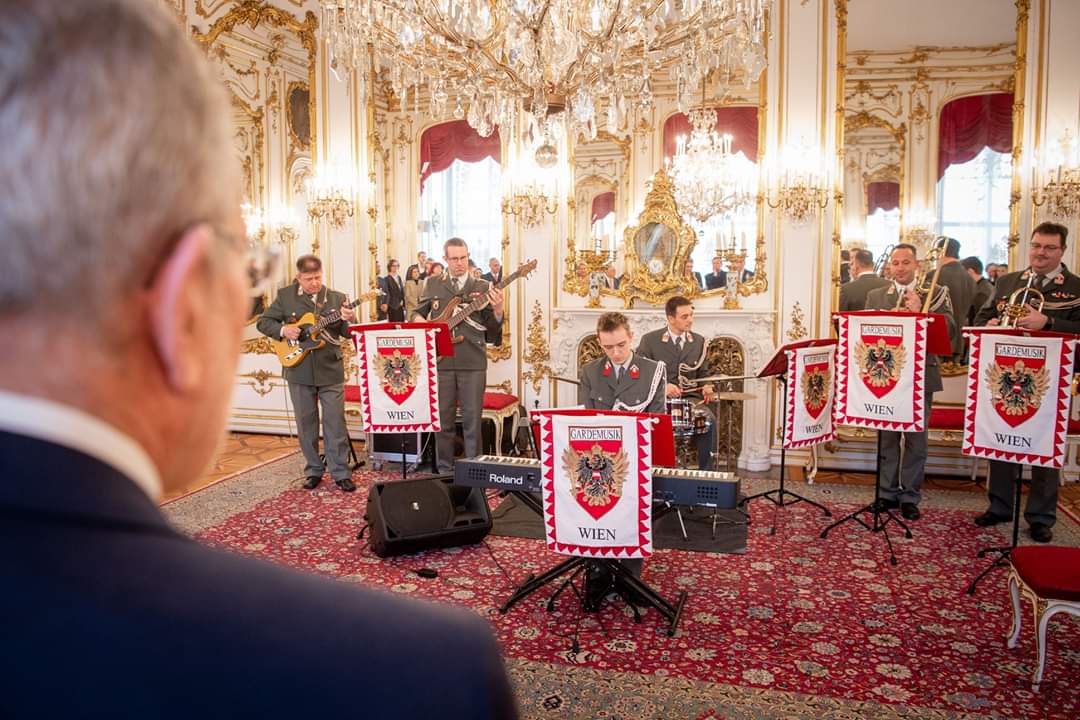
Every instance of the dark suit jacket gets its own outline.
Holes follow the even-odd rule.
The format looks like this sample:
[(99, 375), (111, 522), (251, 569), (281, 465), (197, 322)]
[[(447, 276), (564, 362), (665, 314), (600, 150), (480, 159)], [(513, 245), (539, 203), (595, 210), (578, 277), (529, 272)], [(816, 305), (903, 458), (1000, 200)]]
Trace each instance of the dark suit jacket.
[(616, 383), (616, 373), (606, 357), (602, 357), (587, 364), (581, 369), (578, 397), (578, 403), (589, 409), (612, 409), (617, 401), (621, 404), (619, 409), (641, 407), (634, 411), (661, 413), (665, 411), (664, 377), (657, 378), (657, 372), (664, 376), (664, 371), (660, 364), (634, 352), (628, 365), (638, 367), (638, 377), (634, 379), (628, 371), (621, 381)]
[(6, 662), (0, 682), (0, 718), (259, 718), (344, 717), (509, 719), (517, 716), (498, 650), (487, 624), (470, 612), (395, 597), (356, 585), (334, 581), (202, 545), (175, 532), (148, 497), (135, 484), (108, 465), (66, 447), (0, 431), (0, 549), (5, 585), (0, 601)]
[(501, 268), (498, 277), (493, 276), (491, 272), (489, 272), (482, 274), (481, 279), (488, 281), (490, 284), (495, 285), (503, 279), (504, 275), (504, 272)]
[[(887, 286), (875, 289), (867, 295), (865, 310), (894, 310), (898, 301), (898, 294), (891, 280)], [(928, 312), (941, 314), (945, 317), (951, 341), (958, 334), (958, 329), (954, 322), (951, 303), (947, 288), (939, 285), (935, 290), (935, 297)], [(926, 363), (926, 390), (928, 395), (943, 389), (939, 368), (938, 356), (928, 353)]]
[[(692, 379), (709, 376), (704, 356), (707, 352), (707, 340), (698, 333), (685, 333), (683, 349), (678, 350), (669, 336), (667, 327), (643, 335), (636, 352), (645, 357), (663, 362), (666, 370), (666, 382), (682, 387), (679, 378)], [(688, 394), (692, 396), (701, 397), (700, 386), (695, 386), (696, 389)]]
[(865, 309), (866, 297), (869, 292), (880, 287), (888, 287), (892, 282), (875, 274), (864, 274), (841, 286), (839, 296), (838, 311), (843, 312), (860, 311)]
[(403, 280), (399, 275), (396, 279), (389, 274), (383, 278), (386, 294), (385, 298), (379, 298), (379, 304), (388, 304), (387, 317), (388, 320), (397, 322), (404, 321), (404, 291)]
[[(297, 366), (283, 369), (283, 377), (290, 383), (312, 386), (324, 386), (344, 383), (344, 368), (341, 348), (328, 342), (324, 347), (311, 352)], [(299, 294), (298, 282), (293, 283), (279, 290), (273, 303), (258, 319), (256, 326), (260, 332), (274, 339), (280, 339), (280, 331), (283, 324), (295, 322), (307, 312), (316, 313), (316, 306), (308, 295)], [(326, 313), (340, 308), (346, 299), (344, 294), (324, 287), (318, 295), (321, 304), (320, 313)], [(325, 331), (334, 337), (348, 338), (348, 322), (341, 320), (326, 326)]]
[[(938, 283), (948, 288), (953, 308), (953, 317), (957, 328), (963, 327), (967, 320), (975, 293), (975, 284), (967, 271), (960, 262), (952, 262), (941, 266), (938, 276)], [(964, 346), (964, 338), (959, 332), (952, 338), (954, 355), (962, 354)]]
[(981, 310), (994, 294), (994, 285), (985, 278), (981, 277), (975, 285), (975, 292), (972, 305), (966, 323), (974, 326), (976, 317)]
[[(454, 344), (454, 357), (438, 358), (438, 371), (467, 370), (485, 370), (487, 366), (486, 343), (500, 345), (502, 340), (502, 323), (496, 319), (493, 311), (489, 305), (458, 324), (453, 330), (454, 335), (464, 339)], [(449, 272), (439, 276), (430, 278), (426, 283), (416, 312), (430, 320), (441, 314), (450, 300), (455, 294), (451, 288)], [(474, 298), (486, 294), (489, 288), (488, 281), (473, 278), (467, 274), (465, 284), (460, 294), (462, 307)]]
[(718, 289), (726, 287), (726, 271), (721, 271), (718, 273), (708, 273), (705, 277), (705, 289)]

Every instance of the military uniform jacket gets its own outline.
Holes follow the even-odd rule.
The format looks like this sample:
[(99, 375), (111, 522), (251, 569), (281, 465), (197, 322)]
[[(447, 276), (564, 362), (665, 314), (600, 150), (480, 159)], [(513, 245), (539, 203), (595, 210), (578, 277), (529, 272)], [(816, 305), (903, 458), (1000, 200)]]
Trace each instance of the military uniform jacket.
[[(950, 300), (953, 306), (953, 317), (957, 328), (963, 327), (966, 322), (975, 294), (975, 282), (959, 262), (953, 262), (941, 266), (938, 278), (938, 284), (948, 288)], [(955, 336), (951, 336), (954, 356), (963, 352), (964, 340), (961, 333), (957, 332)]]
[(975, 325), (975, 319), (982, 308), (994, 294), (994, 285), (985, 278), (980, 278), (975, 285), (975, 293), (969, 315), (966, 321), (968, 325)]
[[(294, 323), (307, 312), (315, 313), (316, 317), (341, 308), (346, 299), (345, 294), (323, 287), (315, 298), (319, 301), (318, 309), (310, 296), (301, 293), (297, 281), (279, 290), (274, 301), (258, 319), (256, 326), (261, 333), (276, 340), (281, 338), (280, 332), (283, 325)], [(341, 384), (345, 382), (342, 349), (328, 341), (323, 347), (312, 351), (297, 365), (291, 368), (284, 368), (283, 375), (287, 382), (309, 386), (325, 386)], [(348, 337), (349, 322), (342, 320), (326, 327), (323, 332), (335, 340)]]
[[(666, 327), (644, 334), (636, 352), (647, 358), (663, 362), (666, 369), (666, 381), (683, 389), (684, 383), (679, 380), (691, 380), (706, 376), (710, 373), (706, 370), (707, 341), (702, 335), (689, 332), (684, 333), (682, 350), (678, 349), (674, 339)], [(692, 395), (701, 396), (700, 386), (694, 385)]]
[[(934, 298), (928, 312), (941, 314), (945, 319), (951, 341), (958, 333), (958, 329), (955, 324), (951, 302), (947, 287), (937, 286), (934, 293)], [(898, 300), (898, 293), (894, 284), (890, 282), (888, 286), (871, 291), (867, 296), (865, 310), (895, 310)], [(926, 392), (932, 393), (942, 390), (943, 386), (940, 375), (938, 356), (928, 353), (926, 361)]]
[[(1045, 303), (1041, 312), (1052, 319), (1052, 326), (1048, 329), (1056, 332), (1080, 334), (1080, 278), (1066, 269), (1063, 264), (1061, 268), (1062, 275), (1038, 289), (1044, 294)], [(1028, 281), (1028, 270), (1012, 272), (997, 279), (993, 298), (976, 314), (975, 325), (983, 326), (992, 318), (1001, 317), (1010, 296), (1014, 291), (1024, 288)]]
[[(455, 337), (461, 337), (463, 341), (454, 343), (454, 356), (438, 358), (438, 371), (467, 370), (485, 370), (487, 366), (486, 343), (501, 345), (502, 322), (497, 319), (490, 305), (474, 313), (457, 325), (452, 332)], [(450, 300), (455, 296), (448, 272), (439, 276), (428, 278), (415, 313), (431, 320), (441, 314)], [(477, 297), (485, 295), (489, 289), (489, 282), (466, 275), (463, 288), (460, 294), (462, 307)]]
[(660, 413), (665, 411), (665, 386), (666, 370), (663, 362), (654, 361), (635, 352), (631, 357), (622, 381), (616, 382), (616, 369), (606, 356), (593, 361), (584, 366), (580, 374), (581, 383), (579, 387), (578, 403), (589, 409), (618, 410)]
[(878, 288), (889, 286), (892, 282), (871, 273), (865, 273), (841, 286), (839, 295), (838, 312), (851, 312), (865, 310), (866, 297), (869, 292)]

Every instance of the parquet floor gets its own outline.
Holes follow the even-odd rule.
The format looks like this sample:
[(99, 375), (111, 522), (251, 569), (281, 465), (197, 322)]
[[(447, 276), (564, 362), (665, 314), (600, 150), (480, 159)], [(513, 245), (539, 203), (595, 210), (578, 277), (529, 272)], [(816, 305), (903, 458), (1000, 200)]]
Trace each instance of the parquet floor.
[[(212, 484), (225, 477), (298, 450), (296, 438), (289, 436), (237, 433), (229, 433), (219, 456), (213, 467), (202, 477), (187, 486), (164, 497), (163, 502), (173, 500)], [(820, 470), (815, 481), (821, 483), (872, 485), (874, 475), (867, 473)], [(985, 493), (984, 484), (974, 484), (965, 478), (937, 476), (929, 476), (927, 480), (927, 487), (960, 490)], [(1068, 482), (1061, 489), (1058, 502), (1080, 518), (1080, 482)], [(793, 484), (804, 482), (802, 467), (789, 466), (788, 472)], [(779, 468), (773, 468), (772, 475), (776, 474)]]

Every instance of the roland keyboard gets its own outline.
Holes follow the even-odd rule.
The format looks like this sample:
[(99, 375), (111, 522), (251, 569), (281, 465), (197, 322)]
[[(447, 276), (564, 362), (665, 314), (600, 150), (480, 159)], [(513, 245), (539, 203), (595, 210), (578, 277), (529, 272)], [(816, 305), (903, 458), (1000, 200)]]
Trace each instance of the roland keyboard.
[[(734, 473), (658, 467), (652, 469), (654, 502), (725, 509), (735, 509), (739, 499), (740, 482)], [(540, 463), (537, 459), (483, 455), (478, 457), (456, 460), (454, 485), (524, 492), (541, 492)]]

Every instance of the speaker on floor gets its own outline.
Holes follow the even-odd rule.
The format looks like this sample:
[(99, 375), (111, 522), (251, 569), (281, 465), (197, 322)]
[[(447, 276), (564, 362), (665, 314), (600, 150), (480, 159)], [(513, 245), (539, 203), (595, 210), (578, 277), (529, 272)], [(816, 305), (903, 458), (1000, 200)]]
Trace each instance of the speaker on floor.
[(492, 529), (492, 520), (483, 489), (456, 486), (450, 483), (454, 475), (442, 475), (429, 478), (407, 479), (375, 483), (369, 492), (366, 515), (369, 526), (369, 543), (377, 556), (385, 557), (412, 553), (430, 549), (479, 543)]

